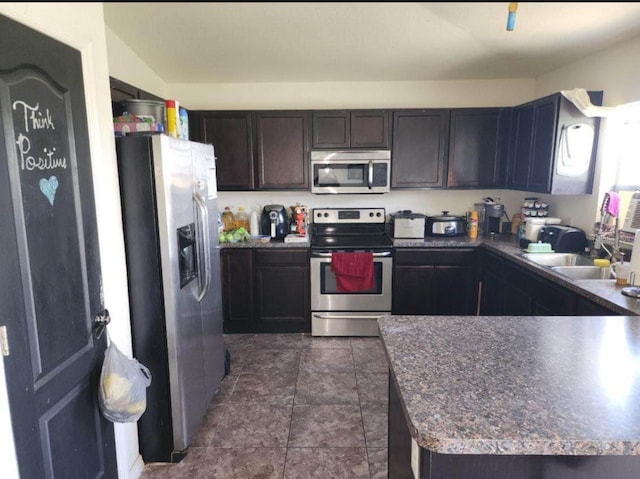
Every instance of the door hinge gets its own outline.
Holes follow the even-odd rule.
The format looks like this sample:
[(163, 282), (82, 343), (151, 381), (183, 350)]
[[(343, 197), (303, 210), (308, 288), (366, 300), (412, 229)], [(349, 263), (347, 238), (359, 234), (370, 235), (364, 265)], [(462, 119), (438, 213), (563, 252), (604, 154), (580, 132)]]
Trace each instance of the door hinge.
[(8, 338), (6, 326), (0, 326), (0, 354), (3, 356), (9, 356), (10, 354)]

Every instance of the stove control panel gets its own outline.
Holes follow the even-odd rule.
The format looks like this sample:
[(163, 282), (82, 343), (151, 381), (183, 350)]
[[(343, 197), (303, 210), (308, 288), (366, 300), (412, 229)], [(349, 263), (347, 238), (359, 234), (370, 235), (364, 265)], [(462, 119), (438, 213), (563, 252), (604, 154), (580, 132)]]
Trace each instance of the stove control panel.
[(314, 223), (319, 224), (376, 224), (385, 223), (386, 219), (385, 208), (323, 208), (321, 209), (313, 209), (312, 217)]

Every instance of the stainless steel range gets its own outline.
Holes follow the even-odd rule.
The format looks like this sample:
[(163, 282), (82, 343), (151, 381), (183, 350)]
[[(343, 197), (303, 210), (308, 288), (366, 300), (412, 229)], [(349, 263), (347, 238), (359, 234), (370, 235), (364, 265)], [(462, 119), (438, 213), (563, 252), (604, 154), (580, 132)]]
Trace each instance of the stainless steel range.
[[(377, 318), (391, 311), (392, 270), (393, 266), (392, 241), (385, 232), (385, 208), (327, 208), (313, 210), (312, 215), (313, 219), (311, 241), (311, 300), (312, 336), (379, 336)], [(334, 253), (359, 253), (371, 253), (373, 264), (373, 287), (362, 290), (345, 291), (339, 287), (336, 275), (332, 269), (332, 260), (336, 260)]]

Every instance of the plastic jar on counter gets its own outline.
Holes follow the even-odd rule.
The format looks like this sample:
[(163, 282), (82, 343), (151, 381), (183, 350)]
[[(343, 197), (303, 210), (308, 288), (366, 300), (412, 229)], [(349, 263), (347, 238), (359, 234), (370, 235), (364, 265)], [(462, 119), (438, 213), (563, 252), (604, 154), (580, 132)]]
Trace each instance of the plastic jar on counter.
[(231, 231), (236, 228), (235, 223), (235, 217), (233, 213), (229, 207), (225, 207), (224, 211), (222, 213), (222, 220), (224, 228), (224, 231)]
[(239, 228), (243, 227), (248, 233), (250, 230), (250, 218), (246, 211), (245, 211), (244, 207), (238, 207), (238, 211), (235, 215), (235, 228)]

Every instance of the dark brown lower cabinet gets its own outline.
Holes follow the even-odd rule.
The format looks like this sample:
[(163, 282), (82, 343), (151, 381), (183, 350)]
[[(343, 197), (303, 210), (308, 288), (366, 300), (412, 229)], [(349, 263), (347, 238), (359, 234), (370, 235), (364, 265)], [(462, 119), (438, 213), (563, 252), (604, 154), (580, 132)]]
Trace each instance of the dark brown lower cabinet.
[(594, 302), (554, 282), (524, 268), (487, 250), (482, 250), (482, 283), (481, 287), (480, 314), (485, 315), (526, 316), (603, 315), (619, 315), (621, 314)]
[(616, 312), (583, 297), (578, 296), (576, 302), (576, 315), (587, 316), (601, 316), (620, 315), (620, 313)]
[[(419, 479), (590, 479), (600, 479), (609, 477), (619, 479), (637, 479), (640, 475), (640, 456), (586, 456), (518, 455), (440, 454), (419, 447)], [(411, 465), (412, 451), (412, 441), (395, 378), (390, 371), (389, 378), (388, 442), (388, 479), (414, 479)]]
[(251, 249), (221, 249), (220, 255), (221, 263), (221, 275), (223, 310), (223, 333), (250, 333), (255, 331), (253, 308), (253, 254)]
[(393, 314), (422, 315), (475, 315), (477, 307), (478, 279), (477, 254), (476, 249), (468, 248), (452, 249), (432, 248), (428, 249), (397, 249), (395, 255), (393, 277), (393, 299), (392, 310)]
[(309, 258), (307, 249), (248, 249), (222, 248), (221, 253), (221, 266), (224, 321), (223, 325), (224, 333), (285, 333), (310, 332), (310, 313)]
[(272, 333), (287, 333), (310, 332), (310, 304), (309, 259), (308, 250), (291, 250), (287, 249), (275, 250), (255, 250), (255, 321), (257, 332)]

